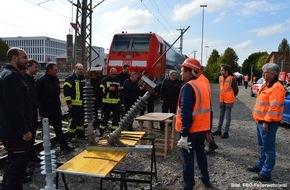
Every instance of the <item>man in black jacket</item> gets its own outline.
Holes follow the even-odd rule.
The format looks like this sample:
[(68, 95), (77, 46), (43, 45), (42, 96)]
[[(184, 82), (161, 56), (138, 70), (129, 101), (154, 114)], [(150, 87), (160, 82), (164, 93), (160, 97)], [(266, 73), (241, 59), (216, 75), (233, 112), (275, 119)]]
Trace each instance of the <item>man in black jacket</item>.
[[(126, 79), (123, 86), (123, 101), (125, 108), (125, 113), (127, 113), (130, 109), (134, 103), (135, 103), (140, 95), (140, 93), (143, 88), (138, 85), (138, 78), (139, 74), (135, 72), (133, 72), (130, 77), (131, 78)], [(133, 131), (133, 126), (132, 128), (133, 121), (128, 127), (127, 131)]]
[(39, 115), (43, 118), (48, 118), (50, 123), (53, 125), (56, 136), (58, 141), (60, 145), (61, 151), (71, 151), (75, 148), (69, 146), (62, 130), (62, 123), (61, 119), (62, 119), (61, 103), (59, 95), (60, 95), (60, 83), (58, 77), (57, 79), (57, 75), (58, 69), (56, 63), (49, 62), (46, 66), (46, 73), (41, 78), (36, 81), (36, 90), (39, 108)]
[[(178, 98), (181, 85), (182, 85), (182, 81), (178, 79), (177, 78), (177, 73), (175, 70), (171, 70), (169, 73), (169, 78), (164, 79), (161, 86), (160, 93), (160, 102), (162, 106), (162, 112), (164, 113), (168, 113), (168, 112), (176, 114), (177, 104)], [(161, 122), (160, 125), (160, 130), (164, 130), (165, 125), (164, 122)]]
[(7, 55), (8, 61), (10, 64), (6, 65), (0, 75), (0, 137), (4, 146), (7, 151), (8, 156), (6, 160), (2, 185), (2, 190), (10, 190), (14, 189), (21, 190), (23, 189), (22, 184), (26, 171), (26, 165), (27, 153), (29, 149), (29, 142), (32, 138), (32, 135), (30, 131), (30, 127), (32, 123), (32, 107), (31, 98), (28, 85), (25, 82), (21, 72), (27, 68), (27, 56), (24, 50), (19, 48), (13, 47), (8, 50)]
[(39, 70), (39, 65), (37, 61), (33, 59), (29, 59), (28, 62), (27, 67), (28, 67), (24, 76), (26, 82), (29, 87), (30, 92), (32, 100), (33, 116), (32, 124), (30, 128), (30, 130), (32, 134), (32, 139), (30, 142), (30, 148), (28, 158), (29, 161), (35, 162), (39, 162), (41, 161), (38, 157), (34, 148), (35, 138), (36, 133), (38, 126), (38, 115), (37, 108), (38, 110), (36, 95), (35, 80), (34, 76), (36, 75)]

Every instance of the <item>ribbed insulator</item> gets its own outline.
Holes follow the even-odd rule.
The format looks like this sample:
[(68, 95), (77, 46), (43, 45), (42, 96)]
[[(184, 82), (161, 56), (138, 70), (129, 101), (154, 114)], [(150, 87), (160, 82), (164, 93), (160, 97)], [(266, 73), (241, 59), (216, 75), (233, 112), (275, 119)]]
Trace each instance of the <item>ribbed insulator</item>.
[(87, 128), (86, 132), (89, 145), (95, 145), (96, 143), (96, 134), (95, 134), (93, 125), (94, 119), (95, 110), (94, 101), (94, 91), (93, 86), (91, 86), (90, 80), (86, 80), (86, 84), (84, 87), (84, 95), (83, 93), (84, 99), (83, 97), (84, 110), (85, 120), (87, 124)]
[(50, 149), (51, 145), (49, 131), (49, 122), (48, 118), (44, 118), (42, 119), (43, 133), (43, 144), (44, 150), (40, 152), (41, 157), (39, 158), (42, 160), (41, 163), (41, 174), (46, 175), (45, 179), (46, 181), (46, 185), (44, 189), (45, 190), (55, 190), (56, 188), (54, 183), (53, 182), (53, 178), (52, 174), (55, 173), (56, 169), (55, 151)]
[(84, 87), (84, 92), (83, 97), (84, 95), (83, 101), (84, 105), (85, 117), (85, 121), (88, 123), (93, 123), (94, 119), (95, 110), (94, 107), (94, 95), (93, 86), (91, 86), (89, 79), (88, 81), (87, 79), (86, 84)]
[(112, 133), (106, 137), (109, 144), (111, 145), (115, 145), (117, 142), (121, 134), (121, 131), (126, 130), (130, 124), (131, 123), (132, 123), (141, 110), (147, 105), (147, 101), (151, 94), (151, 93), (147, 91), (143, 97), (139, 97), (133, 106), (128, 111), (124, 116), (119, 123), (119, 127)]

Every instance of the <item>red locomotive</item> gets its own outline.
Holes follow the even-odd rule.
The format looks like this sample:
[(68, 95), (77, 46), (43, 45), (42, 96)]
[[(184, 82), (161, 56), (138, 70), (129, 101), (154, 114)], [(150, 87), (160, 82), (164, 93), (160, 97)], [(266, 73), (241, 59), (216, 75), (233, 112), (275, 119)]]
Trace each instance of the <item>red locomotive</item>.
[(106, 75), (110, 69), (114, 66), (120, 73), (123, 65), (128, 64), (131, 72), (138, 72), (147, 71), (151, 79), (155, 80), (158, 85), (163, 79), (168, 72), (173, 69), (179, 71), (180, 71), (180, 67), (185, 57), (179, 53), (176, 49), (170, 47), (170, 46), (163, 38), (158, 35), (154, 33), (122, 33), (120, 34), (115, 34), (113, 38), (109, 52), (107, 61), (106, 66)]

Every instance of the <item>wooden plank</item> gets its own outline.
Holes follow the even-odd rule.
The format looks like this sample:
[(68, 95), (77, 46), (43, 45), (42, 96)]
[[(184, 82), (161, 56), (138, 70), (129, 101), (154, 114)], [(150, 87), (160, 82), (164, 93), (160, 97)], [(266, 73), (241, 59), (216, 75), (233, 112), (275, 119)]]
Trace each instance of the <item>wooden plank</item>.
[[(116, 166), (127, 154), (127, 152), (113, 151), (95, 151), (97, 150), (92, 151), (84, 150), (84, 151), (65, 163), (57, 169), (57, 172), (82, 175), (97, 177), (104, 177), (108, 175)], [(140, 139), (136, 140), (133, 140), (121, 139), (122, 142), (127, 144), (130, 145), (136, 145), (141, 138), (142, 138), (145, 133), (146, 132), (139, 132), (141, 131), (133, 132), (129, 132), (125, 131), (121, 134), (132, 135), (133, 137), (137, 137)]]
[(144, 115), (136, 117), (135, 120), (140, 121), (154, 121), (158, 122), (163, 121), (170, 118), (174, 116), (174, 114), (172, 113), (163, 113), (156, 112), (152, 113), (148, 113)]

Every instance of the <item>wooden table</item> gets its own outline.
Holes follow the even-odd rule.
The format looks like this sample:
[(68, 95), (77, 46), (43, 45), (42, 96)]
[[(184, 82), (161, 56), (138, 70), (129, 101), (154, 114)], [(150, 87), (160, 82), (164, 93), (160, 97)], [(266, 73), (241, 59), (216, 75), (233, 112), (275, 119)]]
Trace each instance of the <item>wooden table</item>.
[[(119, 152), (109, 151), (109, 147), (107, 151), (97, 151), (95, 150), (91, 151), (85, 150), (62, 165), (58, 167), (56, 171), (62, 173), (74, 174), (81, 175), (97, 177), (106, 177), (117, 165), (122, 159), (126, 156), (127, 152)], [(136, 132), (122, 131), (120, 139), (124, 144), (131, 145), (136, 145), (140, 140), (144, 136), (145, 132)], [(124, 138), (126, 137), (133, 137), (131, 138)]]
[[(145, 121), (148, 122), (148, 126), (147, 133), (149, 134), (153, 134), (153, 122), (164, 122), (169, 119), (171, 119), (173, 118), (175, 114), (171, 113), (165, 113), (156, 112), (152, 113), (148, 113), (144, 115), (136, 117), (135, 120), (139, 122), (139, 130), (142, 131), (144, 130), (144, 123)], [(160, 140), (164, 140), (164, 144), (163, 155), (165, 159), (167, 156), (168, 149), (169, 143), (169, 130), (168, 123), (166, 123), (165, 128), (164, 137), (165, 138)], [(174, 133), (174, 131), (176, 129), (172, 129)], [(161, 139), (156, 139), (157, 141)]]

